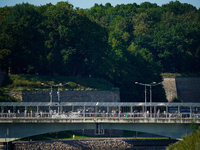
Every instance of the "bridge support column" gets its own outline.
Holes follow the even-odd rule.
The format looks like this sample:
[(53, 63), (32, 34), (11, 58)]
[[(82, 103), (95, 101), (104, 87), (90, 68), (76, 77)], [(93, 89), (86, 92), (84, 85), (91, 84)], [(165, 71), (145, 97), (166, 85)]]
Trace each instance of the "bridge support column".
[(156, 106), (154, 106), (154, 117), (156, 117)]
[(63, 106), (60, 106), (60, 110), (62, 113), (63, 110)]
[(39, 106), (37, 106), (37, 113), (39, 113)]
[(120, 117), (121, 114), (120, 111), (121, 113), (121, 106), (119, 106), (119, 113), (118, 111), (119, 115), (118, 113), (120, 119), (121, 115)]
[(145, 109), (144, 111), (144, 105), (142, 108), (143, 115), (144, 113)]
[(84, 119), (85, 117), (85, 113), (86, 111), (85, 106), (84, 104), (83, 115)]
[(16, 106), (13, 106), (13, 113), (17, 112), (16, 111)]
[(190, 105), (190, 118), (192, 118), (192, 107)]
[(4, 112), (4, 107), (2, 105), (1, 108), (1, 112), (4, 113), (3, 110)]
[(166, 119), (168, 115), (168, 106), (166, 106)]
[(181, 115), (180, 112), (180, 106), (178, 106), (178, 115), (180, 116)]

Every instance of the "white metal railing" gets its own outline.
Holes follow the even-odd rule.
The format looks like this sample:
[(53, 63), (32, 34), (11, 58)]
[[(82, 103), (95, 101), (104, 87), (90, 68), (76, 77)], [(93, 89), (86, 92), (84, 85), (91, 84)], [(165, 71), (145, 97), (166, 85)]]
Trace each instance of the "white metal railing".
[(129, 113), (131, 112), (125, 113), (84, 113), (78, 112), (60, 113), (45, 113), (41, 112), (37, 113), (33, 112), (35, 113), (0, 113), (0, 118), (67, 118), (65, 119), (72, 118), (134, 118), (169, 118), (167, 119), (176, 118), (176, 119), (191, 118), (200, 119), (200, 114), (181, 113), (142, 113)]

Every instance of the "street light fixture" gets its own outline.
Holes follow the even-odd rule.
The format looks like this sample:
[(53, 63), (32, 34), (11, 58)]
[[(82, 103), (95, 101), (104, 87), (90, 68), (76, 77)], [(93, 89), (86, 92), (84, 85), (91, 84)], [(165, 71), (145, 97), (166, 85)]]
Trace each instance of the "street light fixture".
[(146, 95), (146, 86), (149, 86), (150, 88), (150, 111), (152, 117), (152, 105), (151, 107), (152, 99), (152, 86), (157, 86), (155, 85), (161, 84), (161, 82), (159, 83), (153, 82), (149, 84), (147, 84), (135, 82), (135, 84), (137, 84), (145, 86), (145, 119), (146, 117), (146, 110), (147, 112), (146, 107), (147, 98)]
[[(50, 96), (50, 102), (52, 105), (52, 87), (53, 85), (49, 83), (46, 85), (51, 87), (51, 90), (49, 94)], [(44, 82), (43, 84), (42, 82), (41, 85), (45, 86)]]
[[(49, 94), (50, 94), (50, 102), (52, 105), (52, 87), (58, 87), (57, 96), (58, 94), (58, 102), (60, 105), (60, 94), (59, 87), (69, 84), (70, 83), (66, 83), (64, 84), (60, 83), (56, 85), (50, 83), (46, 84), (51, 87), (51, 90)], [(58, 115), (59, 113), (59, 105), (58, 107)], [(43, 83), (41, 83), (41, 85), (46, 85)], [(51, 107), (51, 106), (50, 105), (50, 107)]]

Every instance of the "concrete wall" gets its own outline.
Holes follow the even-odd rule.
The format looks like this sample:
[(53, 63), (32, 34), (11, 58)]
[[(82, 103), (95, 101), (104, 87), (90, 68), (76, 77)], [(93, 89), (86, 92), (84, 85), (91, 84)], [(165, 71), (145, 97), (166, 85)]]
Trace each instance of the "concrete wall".
[[(120, 102), (120, 92), (118, 91), (60, 91), (60, 98), (61, 102)], [(50, 97), (49, 95), (50, 91), (10, 91), (9, 94), (23, 101), (24, 102), (48, 102), (50, 101)], [(57, 91), (53, 91), (52, 97), (53, 95), (52, 101), (54, 102), (58, 102), (58, 98)]]
[(179, 99), (183, 100), (183, 102), (200, 102), (200, 78), (194, 78), (190, 77), (192, 78), (184, 77), (180, 77), (178, 78), (174, 78), (176, 79), (177, 93)]
[(164, 78), (163, 83), (166, 94), (168, 101), (172, 101), (174, 97), (176, 97), (182, 100), (184, 101), (182, 102), (200, 102), (200, 78), (190, 77), (178, 77), (174, 78)]

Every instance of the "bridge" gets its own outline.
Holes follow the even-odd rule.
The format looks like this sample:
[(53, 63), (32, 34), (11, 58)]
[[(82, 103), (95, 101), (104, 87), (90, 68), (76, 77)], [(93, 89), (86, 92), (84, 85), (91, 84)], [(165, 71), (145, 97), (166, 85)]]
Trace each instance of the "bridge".
[[(0, 142), (6, 142), (15, 140), (30, 136), (59, 131), (73, 130), (82, 129), (80, 130), (93, 129), (95, 134), (103, 134), (105, 129), (116, 129), (123, 130), (138, 131), (156, 134), (178, 139), (183, 138), (181, 137), (187, 135), (192, 132), (190, 126), (192, 122), (200, 125), (200, 103), (119, 103), (115, 102), (111, 103), (101, 102), (63, 102), (59, 103), (53, 102), (54, 103), (42, 102), (1, 102), (0, 125)], [(152, 112), (148, 111), (152, 109)]]

